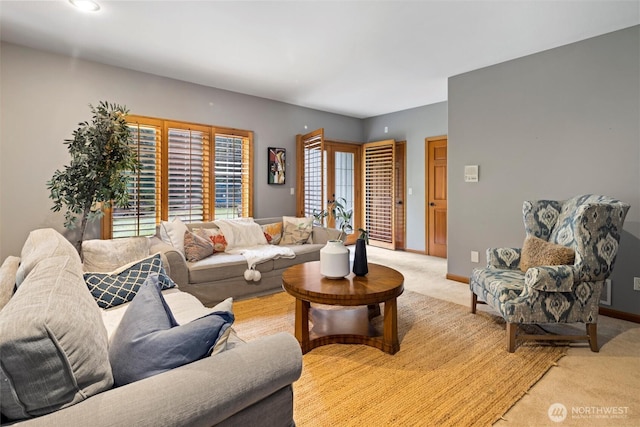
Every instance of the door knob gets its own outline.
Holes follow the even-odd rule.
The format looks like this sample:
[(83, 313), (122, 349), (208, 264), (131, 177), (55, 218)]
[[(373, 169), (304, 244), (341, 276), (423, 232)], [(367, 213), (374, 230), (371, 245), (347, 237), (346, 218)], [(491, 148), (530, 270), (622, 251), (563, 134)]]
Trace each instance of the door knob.
[(431, 202), (430, 201), (429, 206), (435, 206), (437, 205), (433, 202)]

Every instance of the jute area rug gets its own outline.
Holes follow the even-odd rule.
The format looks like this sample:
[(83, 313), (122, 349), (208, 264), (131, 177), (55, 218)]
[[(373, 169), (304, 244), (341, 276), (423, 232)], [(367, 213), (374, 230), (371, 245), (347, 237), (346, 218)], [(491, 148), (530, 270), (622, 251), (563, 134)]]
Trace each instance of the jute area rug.
[[(304, 355), (302, 376), (294, 385), (294, 416), (297, 426), (487, 426), (495, 422), (567, 352), (562, 346), (522, 345), (512, 355), (505, 350), (505, 328), (503, 319), (486, 313), (470, 314), (466, 307), (406, 290), (398, 299), (398, 329), (401, 350), (392, 356), (377, 349), (362, 345), (333, 344), (317, 348)], [(249, 340), (282, 331), (294, 333), (294, 298), (284, 292), (262, 297), (234, 303), (236, 318), (234, 328), (242, 339)], [(382, 318), (374, 319), (380, 331)]]

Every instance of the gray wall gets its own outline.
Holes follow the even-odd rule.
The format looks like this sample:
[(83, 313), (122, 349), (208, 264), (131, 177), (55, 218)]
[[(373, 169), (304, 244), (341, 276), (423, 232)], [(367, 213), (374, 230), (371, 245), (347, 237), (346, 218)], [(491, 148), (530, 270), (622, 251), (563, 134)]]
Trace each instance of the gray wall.
[[(406, 185), (407, 193), (405, 197), (407, 224), (406, 249), (422, 252), (426, 250), (425, 237), (426, 239), (425, 206), (426, 195), (425, 186), (425, 138), (447, 134), (447, 101), (435, 104), (369, 118), (364, 120), (364, 137), (366, 142), (393, 139), (397, 141), (406, 141)], [(408, 194), (410, 188), (413, 194)], [(388, 132), (383, 131), (388, 127)]]
[[(487, 247), (523, 245), (524, 233), (521, 211), (523, 201), (545, 198), (562, 200), (579, 194), (594, 193), (608, 195), (632, 204), (626, 220), (612, 279), (612, 308), (640, 315), (640, 292), (633, 291), (633, 276), (640, 277), (640, 27), (630, 28), (450, 78), (449, 83), (449, 161), (448, 271), (452, 274), (468, 277), (475, 266), (486, 264), (484, 252)], [(463, 166), (476, 163), (480, 170), (478, 183), (463, 183)], [(471, 250), (480, 251), (480, 265), (469, 262)]]
[[(295, 213), (295, 196), (290, 195), (290, 188), (295, 187), (295, 135), (323, 127), (327, 138), (355, 141), (363, 141), (361, 120), (151, 75), (2, 43), (0, 51), (0, 260), (9, 255), (18, 255), (29, 231), (35, 228), (50, 227), (63, 231), (63, 214), (51, 212), (46, 183), (56, 170), (68, 164), (69, 156), (63, 141), (70, 137), (79, 122), (90, 119), (89, 104), (96, 104), (101, 100), (123, 104), (134, 114), (253, 130), (255, 146), (255, 164), (254, 217), (268, 217)], [(269, 146), (287, 148), (287, 183), (283, 186), (267, 185), (267, 150)]]

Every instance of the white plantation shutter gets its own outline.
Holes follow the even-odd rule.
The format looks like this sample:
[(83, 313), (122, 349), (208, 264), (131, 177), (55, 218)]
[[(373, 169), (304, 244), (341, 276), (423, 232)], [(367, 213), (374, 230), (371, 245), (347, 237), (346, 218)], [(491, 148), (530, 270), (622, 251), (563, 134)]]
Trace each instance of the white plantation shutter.
[(157, 196), (159, 185), (159, 150), (161, 143), (161, 128), (150, 124), (128, 123), (132, 136), (130, 143), (136, 151), (141, 165), (140, 170), (130, 181), (129, 190), (129, 209), (112, 207), (112, 238), (154, 235), (156, 223), (160, 216), (160, 200)]

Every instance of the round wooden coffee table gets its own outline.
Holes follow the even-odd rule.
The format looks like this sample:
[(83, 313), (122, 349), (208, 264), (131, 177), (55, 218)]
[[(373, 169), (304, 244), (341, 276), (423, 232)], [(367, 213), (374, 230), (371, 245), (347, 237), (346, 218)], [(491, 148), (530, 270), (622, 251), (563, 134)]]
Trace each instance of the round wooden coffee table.
[[(335, 343), (362, 344), (375, 347), (389, 354), (394, 354), (400, 349), (397, 330), (397, 298), (404, 290), (404, 276), (392, 268), (372, 263), (368, 264), (369, 273), (365, 276), (355, 276), (352, 272), (345, 279), (327, 279), (320, 274), (320, 261), (297, 264), (285, 270), (282, 275), (283, 287), (285, 291), (296, 298), (295, 321), (295, 336), (299, 340), (303, 354), (319, 346)], [(371, 324), (369, 319), (380, 314), (380, 303), (384, 303), (384, 313), (383, 331), (380, 335)], [(341, 306), (342, 308), (333, 307), (327, 308), (311, 307), (311, 303), (332, 306)], [(313, 328), (309, 330), (310, 315)]]

